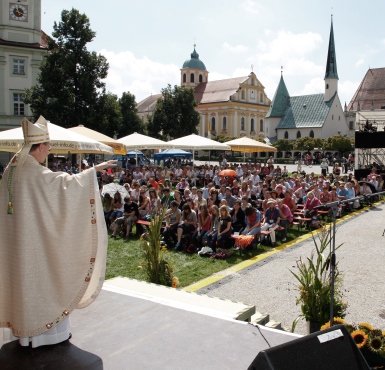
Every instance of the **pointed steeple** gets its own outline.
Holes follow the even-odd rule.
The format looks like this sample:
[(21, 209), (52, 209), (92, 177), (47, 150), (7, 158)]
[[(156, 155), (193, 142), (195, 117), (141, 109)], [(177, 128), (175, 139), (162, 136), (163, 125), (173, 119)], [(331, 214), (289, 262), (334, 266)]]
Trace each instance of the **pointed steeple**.
[(326, 68), (325, 79), (330, 78), (338, 79), (336, 56), (334, 39), (333, 24), (333, 19), (332, 17), (331, 24), (329, 42), (327, 60), (326, 64)]
[(276, 91), (270, 107), (268, 112), (266, 116), (266, 118), (273, 117), (279, 117), (283, 116), (289, 102), (290, 97), (283, 78), (282, 72), (281, 71), (281, 76), (279, 84)]

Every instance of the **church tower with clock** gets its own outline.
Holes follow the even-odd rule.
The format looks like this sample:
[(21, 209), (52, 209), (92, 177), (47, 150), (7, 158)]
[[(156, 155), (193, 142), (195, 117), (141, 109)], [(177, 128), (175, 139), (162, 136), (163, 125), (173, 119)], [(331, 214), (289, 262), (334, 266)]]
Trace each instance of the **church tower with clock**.
[(44, 32), (41, 31), (41, 0), (0, 0), (0, 131), (17, 127), (20, 127), (22, 118), (31, 116), (31, 112), (28, 106), (24, 104), (22, 97), (25, 88), (28, 88), (36, 84), (40, 66), (46, 51), (46, 41)]

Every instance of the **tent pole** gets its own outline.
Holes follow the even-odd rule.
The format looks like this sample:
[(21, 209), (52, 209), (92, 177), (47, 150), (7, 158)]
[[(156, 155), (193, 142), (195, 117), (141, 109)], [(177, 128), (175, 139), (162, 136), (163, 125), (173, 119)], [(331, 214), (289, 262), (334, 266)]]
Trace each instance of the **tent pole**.
[(211, 163), (211, 150), (209, 150), (209, 166)]
[(136, 167), (138, 167), (138, 159), (137, 150), (135, 150), (136, 158)]
[(245, 151), (244, 153), (244, 164), (245, 162)]

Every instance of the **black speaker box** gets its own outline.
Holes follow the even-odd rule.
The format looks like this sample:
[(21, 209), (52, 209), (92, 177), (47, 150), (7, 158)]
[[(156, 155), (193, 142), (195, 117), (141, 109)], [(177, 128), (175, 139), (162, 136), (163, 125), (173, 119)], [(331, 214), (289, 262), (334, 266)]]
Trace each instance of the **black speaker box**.
[(336, 325), (326, 330), (314, 333), (281, 345), (259, 352), (247, 370), (365, 370), (371, 370), (344, 325)]
[(371, 133), (369, 132), (356, 131), (355, 134), (355, 148), (363, 148), (361, 149), (370, 148), (384, 148), (385, 146), (385, 132), (383, 131)]

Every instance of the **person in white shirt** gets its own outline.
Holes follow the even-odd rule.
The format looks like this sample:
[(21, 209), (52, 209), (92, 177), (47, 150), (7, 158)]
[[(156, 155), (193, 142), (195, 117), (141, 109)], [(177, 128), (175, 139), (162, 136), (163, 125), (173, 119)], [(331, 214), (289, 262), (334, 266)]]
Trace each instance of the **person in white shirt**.
[(236, 170), (237, 176), (239, 178), (241, 178), (243, 175), (243, 171), (240, 165), (239, 165)]
[(138, 181), (142, 180), (143, 176), (143, 175), (140, 171), (139, 167), (138, 166), (132, 174), (133, 180), (137, 180)]
[(175, 176), (177, 179), (181, 177), (183, 172), (183, 171), (180, 166), (181, 165), (178, 165), (175, 171)]
[(258, 184), (259, 184), (260, 180), (259, 171), (255, 170), (254, 169), (253, 174), (251, 177), (252, 182), (254, 186)]

